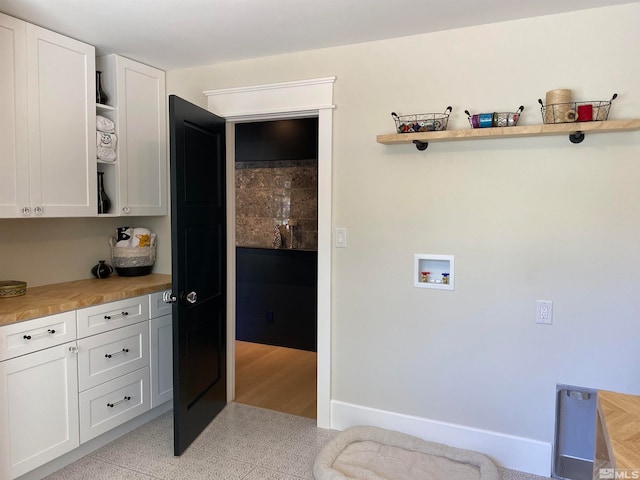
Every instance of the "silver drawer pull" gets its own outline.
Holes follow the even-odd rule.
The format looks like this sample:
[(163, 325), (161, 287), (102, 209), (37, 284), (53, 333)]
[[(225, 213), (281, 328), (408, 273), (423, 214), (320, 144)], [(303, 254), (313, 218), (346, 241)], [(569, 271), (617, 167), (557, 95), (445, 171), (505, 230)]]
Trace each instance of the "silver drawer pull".
[(112, 408), (124, 402), (131, 400), (131, 397), (129, 396), (125, 396), (123, 399), (113, 403), (107, 403), (108, 408)]
[(114, 356), (129, 352), (129, 349), (127, 348), (123, 348), (122, 350), (111, 354), (105, 354), (105, 358), (111, 358)]
[(24, 335), (23, 338), (25, 340), (30, 340), (36, 337), (47, 335), (53, 335), (55, 334), (55, 330), (53, 329), (49, 329), (45, 332), (43, 332), (31, 335)]
[(111, 316), (107, 315), (103, 316), (105, 320), (109, 320), (117, 318), (121, 316), (124, 317), (126, 317), (130, 314), (126, 311), (123, 311), (123, 312)]

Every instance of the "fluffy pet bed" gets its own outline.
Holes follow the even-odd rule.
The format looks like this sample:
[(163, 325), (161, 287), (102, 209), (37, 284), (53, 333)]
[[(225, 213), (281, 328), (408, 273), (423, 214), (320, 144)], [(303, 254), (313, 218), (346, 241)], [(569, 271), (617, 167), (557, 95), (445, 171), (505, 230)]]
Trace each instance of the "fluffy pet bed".
[(452, 447), (438, 443), (430, 442), (408, 435), (375, 427), (353, 427), (337, 434), (320, 452), (316, 457), (313, 468), (313, 475), (316, 480), (343, 480), (347, 479), (370, 480), (500, 480), (500, 475), (494, 463), (487, 457), (479, 453)]

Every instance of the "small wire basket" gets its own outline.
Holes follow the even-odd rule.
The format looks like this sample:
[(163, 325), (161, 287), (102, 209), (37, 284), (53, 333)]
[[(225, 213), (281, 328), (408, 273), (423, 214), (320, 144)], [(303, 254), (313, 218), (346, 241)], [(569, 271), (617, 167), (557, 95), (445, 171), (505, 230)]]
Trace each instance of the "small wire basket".
[(538, 103), (540, 103), (543, 122), (545, 124), (570, 123), (576, 122), (603, 121), (607, 120), (612, 102), (618, 97), (614, 93), (610, 101), (590, 101), (563, 103), (549, 104), (545, 106), (542, 99), (538, 99)]
[(516, 112), (499, 112), (476, 114), (471, 115), (468, 110), (464, 110), (467, 115), (469, 122), (472, 128), (506, 127), (516, 126), (521, 114), (525, 107), (521, 105)]
[(399, 116), (394, 112), (390, 113), (395, 120), (397, 133), (408, 133), (425, 132), (446, 130), (449, 116), (452, 110), (452, 106), (448, 106), (443, 113), (433, 113), (406, 115)]

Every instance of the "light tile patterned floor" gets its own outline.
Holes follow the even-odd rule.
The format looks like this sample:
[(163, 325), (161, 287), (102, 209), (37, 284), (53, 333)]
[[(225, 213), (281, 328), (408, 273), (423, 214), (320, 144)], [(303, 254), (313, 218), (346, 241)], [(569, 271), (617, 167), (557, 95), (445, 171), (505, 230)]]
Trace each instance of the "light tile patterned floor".
[[(196, 440), (181, 457), (173, 457), (173, 433), (171, 412), (167, 413), (46, 478), (46, 480), (145, 480), (152, 479), (175, 480), (310, 480), (313, 461), (318, 452), (337, 432), (315, 427), (315, 420), (234, 403), (230, 403)], [(503, 480), (536, 480), (543, 478), (500, 468)]]

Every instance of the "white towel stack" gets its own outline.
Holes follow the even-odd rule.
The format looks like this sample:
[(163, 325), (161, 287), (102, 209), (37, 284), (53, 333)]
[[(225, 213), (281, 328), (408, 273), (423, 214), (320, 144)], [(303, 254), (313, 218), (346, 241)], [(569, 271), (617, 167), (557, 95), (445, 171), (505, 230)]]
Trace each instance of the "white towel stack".
[(115, 133), (115, 127), (114, 122), (107, 118), (97, 114), (96, 119), (96, 127), (98, 131), (108, 133)]
[(114, 122), (107, 118), (97, 114), (96, 119), (96, 126), (97, 130), (96, 135), (96, 149), (97, 159), (108, 162), (112, 162), (116, 160), (116, 146), (117, 138), (115, 134), (115, 127)]
[(149, 229), (141, 227), (118, 227), (116, 230), (116, 247), (126, 247), (130, 248), (141, 247), (150, 247), (154, 243), (155, 235)]

